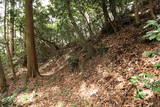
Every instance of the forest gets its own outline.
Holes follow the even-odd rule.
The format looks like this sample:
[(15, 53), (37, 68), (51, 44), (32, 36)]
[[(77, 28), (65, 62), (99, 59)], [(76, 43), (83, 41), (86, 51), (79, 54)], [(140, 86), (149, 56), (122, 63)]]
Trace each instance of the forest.
[(0, 0), (0, 107), (160, 107), (160, 31), (160, 0)]

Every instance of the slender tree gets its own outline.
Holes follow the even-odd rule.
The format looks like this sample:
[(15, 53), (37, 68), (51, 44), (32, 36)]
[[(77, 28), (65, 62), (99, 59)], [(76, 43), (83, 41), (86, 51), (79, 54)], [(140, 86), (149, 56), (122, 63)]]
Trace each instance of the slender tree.
[(154, 13), (154, 11), (153, 4), (154, 6), (153, 0), (149, 0), (149, 3), (150, 13), (153, 19), (154, 18), (155, 20), (156, 17)]
[[(112, 23), (108, 13), (106, 2), (105, 0), (100, 0), (101, 8), (102, 8), (105, 21), (106, 26), (109, 27), (113, 27), (111, 29), (115, 30), (113, 31), (116, 32), (117, 30), (114, 24)], [(107, 29), (109, 29), (108, 27)], [(110, 26), (107, 26), (108, 25)]]
[(15, 18), (13, 17), (15, 17), (14, 13), (15, 9), (14, 11), (15, 5), (15, 1), (14, 0), (10, 0), (11, 7), (10, 12), (10, 42), (9, 43), (10, 47), (10, 51), (12, 58), (14, 55), (14, 49), (15, 51), (14, 44), (14, 34), (15, 34), (14, 30), (14, 26)]
[(141, 22), (140, 21), (139, 15), (138, 12), (139, 14), (139, 10), (138, 6), (139, 8), (138, 4), (139, 4), (138, 0), (134, 0), (134, 7), (135, 17), (135, 21), (137, 25)]
[(0, 94), (2, 91), (2, 93), (6, 91), (6, 89), (7, 85), (5, 76), (2, 64), (1, 60), (1, 56), (0, 59)]
[(109, 0), (110, 9), (114, 18), (115, 21), (118, 21), (118, 17), (116, 9), (116, 0)]
[(32, 4), (33, 0), (25, 0), (25, 11), (26, 19), (25, 17), (26, 25), (26, 30), (25, 35), (26, 41), (25, 39), (26, 45), (27, 61), (27, 71), (28, 69), (27, 75), (28, 79), (30, 77), (35, 77), (39, 75), (40, 75), (38, 68), (37, 59), (35, 45), (34, 31), (33, 18), (33, 8)]
[(7, 17), (7, 8), (8, 0), (5, 0), (5, 4), (4, 15), (4, 37), (6, 44), (6, 49), (7, 55), (9, 62), (10, 67), (11, 67), (14, 79), (16, 79), (16, 75), (15, 71), (12, 57), (9, 46), (9, 39), (7, 37), (7, 29), (6, 25), (7, 19), (6, 21)]

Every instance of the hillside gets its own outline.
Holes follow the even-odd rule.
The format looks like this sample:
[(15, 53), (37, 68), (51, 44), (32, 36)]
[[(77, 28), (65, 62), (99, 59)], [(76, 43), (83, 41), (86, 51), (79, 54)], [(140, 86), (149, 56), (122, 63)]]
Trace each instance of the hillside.
[[(151, 81), (160, 80), (159, 70), (155, 69), (151, 64), (160, 61), (160, 56), (156, 56), (149, 58), (143, 57), (142, 53), (145, 51), (159, 51), (160, 46), (159, 42), (153, 41), (148, 43), (142, 36), (145, 32), (141, 27), (137, 28), (132, 25), (129, 25), (119, 32), (111, 35), (107, 35), (96, 44), (91, 44), (96, 47), (99, 44), (105, 44), (108, 48), (108, 49), (103, 56), (98, 55), (87, 61), (82, 57), (80, 60), (79, 70), (73, 71), (68, 67), (64, 55), (58, 59), (51, 59), (47, 62), (41, 66), (40, 73), (44, 76), (41, 78), (31, 79), (28, 85), (26, 90), (20, 94), (15, 98), (16, 106), (21, 107), (47, 107), (65, 107), (136, 107), (144, 107), (148, 106), (155, 107), (160, 107), (159, 96), (160, 94), (155, 92), (150, 91), (148, 88), (144, 87), (143, 91), (149, 95), (143, 99), (135, 98), (136, 90), (135, 86), (140, 87), (142, 86), (142, 83), (131, 84), (130, 80), (133, 76), (138, 75), (142, 73), (146, 73), (151, 74), (157, 76)], [(24, 87), (24, 72), (20, 72), (20, 79), (16, 83), (10, 79), (9, 83), (11, 86), (9, 88), (10, 95), (12, 93), (18, 88)], [(84, 56), (82, 51), (80, 50), (76, 52), (79, 57)]]

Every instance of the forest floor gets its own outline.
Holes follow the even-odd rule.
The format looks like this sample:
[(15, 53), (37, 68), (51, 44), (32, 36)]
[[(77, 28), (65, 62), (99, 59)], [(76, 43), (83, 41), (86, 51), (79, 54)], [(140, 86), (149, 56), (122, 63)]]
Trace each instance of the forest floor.
[[(143, 57), (142, 53), (145, 51), (160, 51), (160, 43), (155, 41), (148, 43), (145, 42), (144, 38), (142, 38), (144, 31), (141, 25), (138, 29), (132, 25), (129, 25), (118, 33), (107, 36), (102, 39), (101, 43), (105, 44), (108, 48), (108, 51), (102, 56), (99, 55), (91, 59), (84, 62), (82, 57), (81, 61), (79, 71), (72, 72), (66, 65), (65, 55), (58, 59), (51, 59), (40, 67), (40, 71), (43, 77), (39, 77), (35, 79), (31, 79), (26, 90), (20, 93), (14, 100), (17, 107), (160, 107), (160, 94), (149, 89), (143, 86), (143, 83), (139, 82), (135, 84), (131, 84), (131, 78), (140, 74), (145, 73), (155, 75), (155, 77), (150, 81), (160, 80), (160, 71), (153, 67), (153, 63), (160, 61), (160, 56), (156, 56), (149, 58)], [(19, 79), (15, 82), (10, 79), (9, 82), (10, 86), (9, 89), (10, 94), (14, 93), (16, 89), (24, 87), (25, 77), (24, 79), (25, 72), (19, 74)], [(147, 96), (143, 98), (135, 98), (136, 93), (138, 89), (134, 87), (141, 87), (143, 92), (147, 94)]]

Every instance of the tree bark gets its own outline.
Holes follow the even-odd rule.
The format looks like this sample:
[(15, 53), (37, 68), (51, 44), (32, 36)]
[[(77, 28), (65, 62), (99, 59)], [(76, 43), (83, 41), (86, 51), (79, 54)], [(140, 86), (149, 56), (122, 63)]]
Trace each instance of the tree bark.
[(109, 0), (110, 8), (111, 11), (115, 21), (116, 23), (118, 21), (118, 17), (116, 9), (116, 1), (114, 0)]
[(14, 0), (10, 0), (11, 7), (10, 16), (10, 45), (9, 43), (10, 47), (10, 51), (12, 58), (14, 55), (14, 50), (15, 52), (14, 43), (14, 32), (15, 34), (14, 29), (14, 23), (15, 17), (14, 19), (15, 15), (14, 15), (15, 1)]
[(149, 0), (149, 3), (150, 13), (153, 19), (154, 18), (155, 20), (156, 17), (154, 13), (154, 7), (153, 9), (154, 2), (153, 4), (154, 1), (153, 0)]
[(2, 64), (1, 59), (0, 57), (0, 94), (2, 91), (2, 93), (6, 91), (7, 85), (5, 76)]
[(34, 29), (33, 20), (33, 8), (32, 4), (33, 0), (25, 0), (25, 8), (26, 20), (25, 18), (26, 24), (26, 30), (25, 35), (26, 41), (25, 40), (26, 44), (27, 62), (27, 76), (28, 78), (32, 77), (33, 78), (39, 75), (40, 75), (38, 68), (37, 59), (35, 45)]
[(139, 11), (138, 4), (138, 0), (134, 0), (134, 5), (135, 17), (135, 21), (137, 25), (140, 24)]
[[(106, 1), (105, 0), (101, 0), (100, 2), (102, 10), (103, 10), (104, 20), (105, 18), (105, 23), (106, 25), (110, 25), (110, 28), (111, 26), (114, 31), (115, 33), (117, 30), (114, 24), (112, 23), (108, 13), (107, 8)], [(108, 29), (110, 29), (109, 27)], [(110, 31), (109, 30), (109, 32), (110, 32)]]

